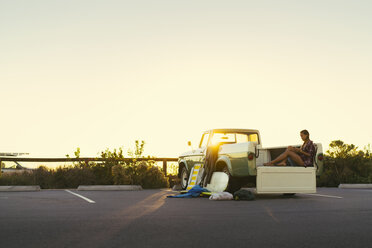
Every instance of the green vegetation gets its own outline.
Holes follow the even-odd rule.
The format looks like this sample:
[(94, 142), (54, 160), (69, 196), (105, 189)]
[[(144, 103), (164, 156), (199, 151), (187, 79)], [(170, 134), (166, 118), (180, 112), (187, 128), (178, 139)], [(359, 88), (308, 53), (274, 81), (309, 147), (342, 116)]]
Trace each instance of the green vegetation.
[[(26, 171), (19, 173), (4, 174), (0, 178), (0, 185), (40, 185), (42, 189), (61, 188), (76, 188), (80, 185), (92, 185), (133, 184), (140, 185), (144, 188), (160, 188), (169, 187), (168, 179), (159, 167), (155, 165), (155, 161), (136, 161), (140, 158), (143, 158), (144, 142), (135, 141), (135, 151), (128, 150), (128, 156), (134, 159), (128, 163), (119, 160), (124, 158), (123, 148), (111, 150), (107, 149), (101, 153), (101, 158), (105, 158), (105, 162), (77, 162), (72, 165), (66, 166), (61, 166), (51, 170), (43, 165), (32, 171)], [(80, 149), (75, 150), (75, 157), (80, 158)]]
[(372, 183), (372, 156), (370, 144), (362, 150), (352, 144), (345, 144), (343, 141), (337, 140), (331, 142), (329, 146), (330, 148), (326, 153), (325, 160), (324, 173), (318, 179), (317, 184), (318, 186), (333, 187), (337, 187), (341, 183)]
[[(160, 168), (156, 165), (155, 161), (138, 161), (139, 158), (144, 158), (143, 154), (145, 142), (136, 141), (134, 151), (129, 150), (126, 155), (133, 160), (127, 163), (121, 160), (125, 157), (122, 148), (111, 150), (107, 149), (99, 155), (106, 160), (103, 162), (77, 162), (67, 166), (62, 166), (52, 169), (42, 166), (30, 172), (26, 171), (19, 173), (3, 174), (0, 178), (0, 185), (40, 185), (42, 189), (61, 188), (75, 188), (81, 185), (126, 185), (131, 184), (140, 185), (144, 188), (161, 188), (168, 187), (176, 181), (176, 176), (178, 169), (177, 163), (172, 163), (168, 168), (169, 177), (166, 177)], [(331, 141), (329, 150), (325, 154), (325, 158), (324, 172), (317, 180), (317, 186), (336, 187), (341, 183), (372, 183), (372, 154), (370, 145), (362, 150), (352, 144), (345, 144), (342, 140)], [(78, 147), (74, 154), (76, 158), (80, 158), (80, 150)]]

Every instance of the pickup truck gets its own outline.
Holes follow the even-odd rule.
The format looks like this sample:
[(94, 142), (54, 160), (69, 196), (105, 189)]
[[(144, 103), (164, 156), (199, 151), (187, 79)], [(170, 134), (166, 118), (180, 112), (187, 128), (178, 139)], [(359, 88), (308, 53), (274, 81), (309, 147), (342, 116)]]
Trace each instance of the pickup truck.
[[(232, 192), (237, 190), (245, 184), (249, 183), (253, 183), (258, 194), (266, 193), (270, 194), (275, 193), (292, 194), (299, 193), (316, 193), (316, 176), (319, 176), (323, 171), (323, 160), (322, 145), (319, 143), (314, 143), (316, 150), (313, 167), (291, 166), (263, 166), (263, 164), (274, 159), (286, 150), (288, 146), (272, 147), (263, 148), (259, 131), (251, 129), (213, 129), (204, 132), (197, 148), (183, 154), (179, 156), (178, 164), (179, 168), (178, 175), (180, 179), (182, 188), (186, 190), (189, 179), (190, 173), (195, 164), (203, 168), (206, 161), (206, 152), (208, 147), (213, 146), (219, 146), (214, 149), (218, 151), (217, 158), (214, 165), (215, 171), (222, 171), (229, 175), (229, 182), (228, 191)], [(291, 145), (294, 147), (299, 147), (302, 145)], [(192, 142), (189, 142), (190, 147)]]

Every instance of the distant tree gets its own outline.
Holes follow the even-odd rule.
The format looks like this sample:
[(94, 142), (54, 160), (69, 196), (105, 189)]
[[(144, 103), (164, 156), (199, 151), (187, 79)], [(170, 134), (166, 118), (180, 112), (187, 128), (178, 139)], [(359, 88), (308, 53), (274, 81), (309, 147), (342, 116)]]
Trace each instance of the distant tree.
[(372, 162), (370, 146), (369, 145), (363, 150), (359, 150), (358, 147), (353, 144), (347, 144), (340, 140), (335, 140), (330, 143), (329, 148), (326, 152), (325, 161), (325, 169), (323, 174), (318, 181), (319, 186), (337, 186), (341, 183), (368, 183), (372, 182)]

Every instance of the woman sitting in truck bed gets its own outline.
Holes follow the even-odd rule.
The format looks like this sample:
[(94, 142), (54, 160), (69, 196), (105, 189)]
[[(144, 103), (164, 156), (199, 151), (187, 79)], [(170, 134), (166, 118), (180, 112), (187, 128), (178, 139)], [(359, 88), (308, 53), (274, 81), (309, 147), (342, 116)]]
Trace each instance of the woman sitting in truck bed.
[(302, 130), (300, 133), (301, 138), (304, 142), (301, 148), (297, 148), (290, 146), (288, 147), (286, 151), (270, 162), (263, 164), (266, 166), (272, 166), (276, 165), (285, 166), (287, 161), (287, 159), (292, 161), (299, 166), (303, 166), (305, 167), (309, 166), (313, 166), (313, 160), (315, 153), (315, 147), (313, 143), (309, 138), (309, 132), (306, 130)]

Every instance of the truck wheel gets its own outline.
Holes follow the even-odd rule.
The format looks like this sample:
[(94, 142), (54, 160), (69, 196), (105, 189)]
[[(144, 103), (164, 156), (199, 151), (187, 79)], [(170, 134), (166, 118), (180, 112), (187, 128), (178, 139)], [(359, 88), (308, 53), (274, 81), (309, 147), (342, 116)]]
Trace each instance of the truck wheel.
[(183, 166), (180, 174), (181, 176), (181, 187), (184, 191), (185, 190), (188, 184), (188, 175), (187, 170), (185, 166)]
[(229, 177), (229, 182), (226, 191), (232, 194), (237, 191), (241, 188), (241, 185), (240, 178), (236, 178), (231, 176), (231, 174), (230, 174), (227, 166), (225, 166), (222, 170), (222, 172), (226, 173)]

